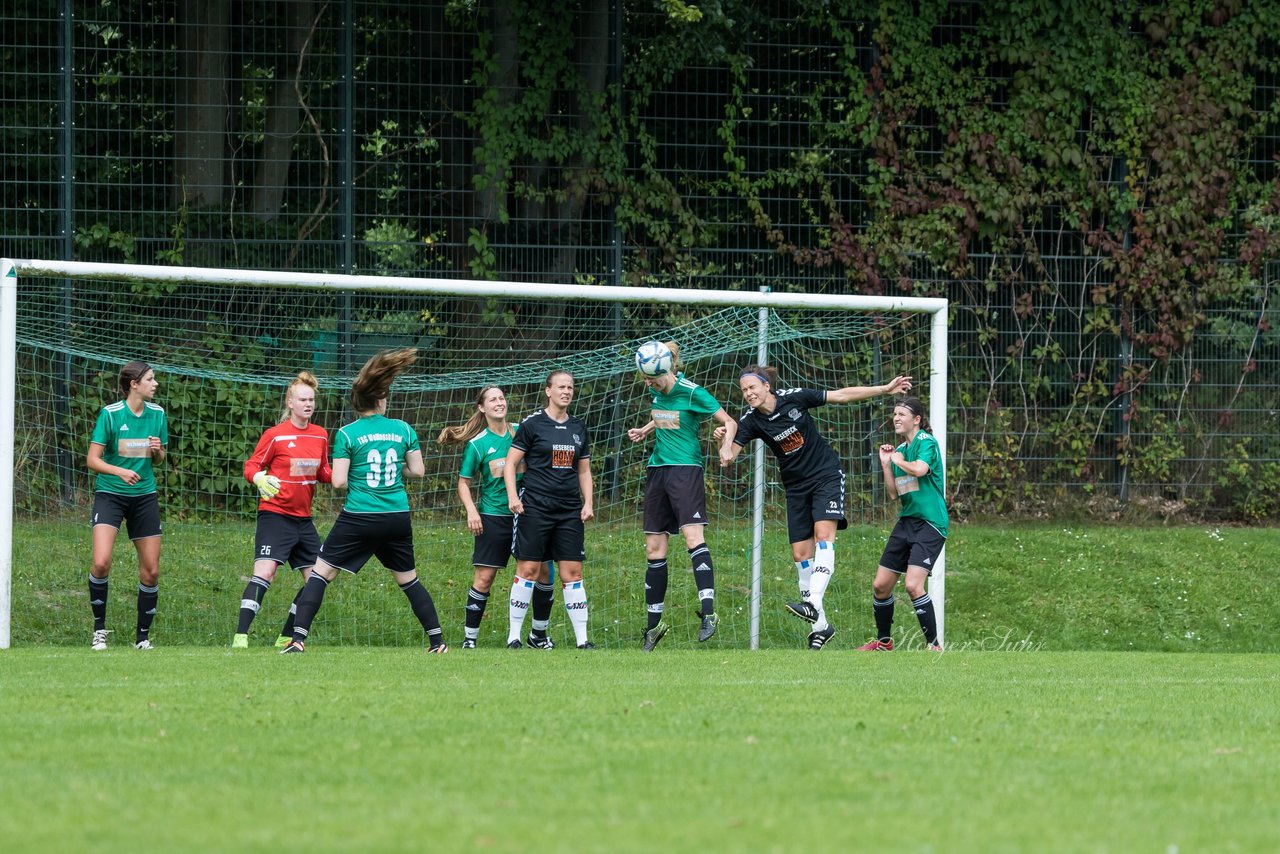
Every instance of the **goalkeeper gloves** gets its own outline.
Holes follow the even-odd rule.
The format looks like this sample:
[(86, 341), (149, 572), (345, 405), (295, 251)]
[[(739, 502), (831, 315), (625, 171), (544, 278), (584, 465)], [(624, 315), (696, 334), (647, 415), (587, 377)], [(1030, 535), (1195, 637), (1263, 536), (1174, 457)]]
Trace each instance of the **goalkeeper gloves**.
[(264, 471), (260, 471), (253, 476), (252, 481), (257, 488), (262, 499), (268, 500), (277, 495), (280, 489), (281, 485), (279, 478), (268, 474)]

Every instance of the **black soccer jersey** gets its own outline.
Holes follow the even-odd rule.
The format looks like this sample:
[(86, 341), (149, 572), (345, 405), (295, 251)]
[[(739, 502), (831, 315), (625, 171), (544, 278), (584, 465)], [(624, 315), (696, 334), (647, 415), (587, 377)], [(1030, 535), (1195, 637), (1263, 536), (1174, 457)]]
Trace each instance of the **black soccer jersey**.
[(523, 419), (511, 446), (525, 452), (526, 471), (524, 475), (521, 499), (527, 509), (550, 511), (580, 510), (583, 503), (578, 477), (579, 461), (589, 458), (589, 439), (585, 423), (571, 414), (564, 423), (556, 422), (540, 409)]
[(821, 435), (807, 410), (826, 404), (826, 391), (801, 388), (776, 391), (777, 404), (773, 413), (766, 417), (752, 407), (738, 419), (738, 428), (734, 441), (743, 447), (753, 439), (761, 439), (775, 453), (784, 487), (788, 489), (799, 487), (812, 481), (841, 471), (841, 464), (835, 452)]

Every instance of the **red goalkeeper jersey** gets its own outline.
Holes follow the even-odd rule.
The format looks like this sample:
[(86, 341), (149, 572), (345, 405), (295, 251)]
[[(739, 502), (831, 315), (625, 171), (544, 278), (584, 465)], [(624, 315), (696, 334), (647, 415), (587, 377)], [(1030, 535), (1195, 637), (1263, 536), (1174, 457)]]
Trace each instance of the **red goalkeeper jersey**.
[(330, 483), (332, 475), (328, 432), (313, 423), (301, 430), (287, 420), (265, 431), (252, 455), (244, 464), (244, 477), (251, 483), (255, 474), (262, 471), (279, 478), (281, 486), (279, 493), (271, 499), (261, 499), (257, 508), (285, 515), (305, 518), (311, 515), (316, 482)]

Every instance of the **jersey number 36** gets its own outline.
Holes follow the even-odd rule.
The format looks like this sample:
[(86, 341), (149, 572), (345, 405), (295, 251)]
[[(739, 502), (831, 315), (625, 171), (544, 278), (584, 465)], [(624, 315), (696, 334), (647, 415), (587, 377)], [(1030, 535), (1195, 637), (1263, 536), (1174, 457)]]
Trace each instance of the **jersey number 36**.
[(378, 450), (370, 450), (367, 455), (368, 469), (366, 476), (366, 482), (370, 488), (377, 488), (381, 483), (388, 487), (394, 486), (397, 480), (397, 471), (398, 457), (396, 450), (387, 450), (385, 458)]

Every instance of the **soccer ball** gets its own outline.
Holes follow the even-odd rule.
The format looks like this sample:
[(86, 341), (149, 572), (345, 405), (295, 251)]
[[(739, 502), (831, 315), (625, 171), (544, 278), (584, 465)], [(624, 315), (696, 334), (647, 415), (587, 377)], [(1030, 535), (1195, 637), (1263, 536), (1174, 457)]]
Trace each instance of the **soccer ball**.
[(669, 372), (673, 364), (673, 355), (670, 349), (660, 341), (650, 341), (640, 346), (636, 352), (635, 357), (637, 368), (644, 376), (657, 377)]

